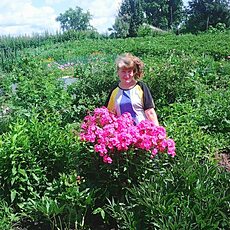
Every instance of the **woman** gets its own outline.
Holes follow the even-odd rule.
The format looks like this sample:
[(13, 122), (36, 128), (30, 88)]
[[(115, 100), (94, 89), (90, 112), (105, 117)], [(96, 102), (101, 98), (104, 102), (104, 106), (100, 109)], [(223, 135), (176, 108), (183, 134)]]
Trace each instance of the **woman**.
[(142, 61), (138, 58), (128, 53), (127, 53), (118, 57), (116, 61), (117, 71), (120, 80), (118, 84), (112, 89), (106, 102), (106, 107), (112, 112), (118, 115), (120, 115), (126, 112), (129, 112), (133, 118), (135, 123), (137, 124), (143, 120), (148, 119), (152, 121), (155, 125), (159, 126), (158, 118), (155, 111), (155, 107), (152, 96), (148, 87), (142, 82), (140, 80), (143, 75), (143, 69), (144, 65)]

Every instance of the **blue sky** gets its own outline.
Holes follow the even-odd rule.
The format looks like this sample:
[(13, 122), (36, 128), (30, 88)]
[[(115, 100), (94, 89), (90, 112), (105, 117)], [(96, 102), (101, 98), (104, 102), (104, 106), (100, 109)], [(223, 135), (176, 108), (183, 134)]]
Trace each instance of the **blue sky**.
[[(48, 31), (52, 33), (60, 30), (60, 24), (54, 19), (61, 13), (63, 13), (70, 8), (74, 8), (78, 6), (82, 8), (84, 12), (89, 11), (93, 16), (91, 23), (100, 33), (105, 33), (109, 27), (110, 27), (114, 24), (114, 20), (122, 0), (12, 0), (0, 0), (0, 35), (29, 35), (33, 33), (43, 33), (44, 31)], [(187, 3), (187, 0), (183, 1)]]

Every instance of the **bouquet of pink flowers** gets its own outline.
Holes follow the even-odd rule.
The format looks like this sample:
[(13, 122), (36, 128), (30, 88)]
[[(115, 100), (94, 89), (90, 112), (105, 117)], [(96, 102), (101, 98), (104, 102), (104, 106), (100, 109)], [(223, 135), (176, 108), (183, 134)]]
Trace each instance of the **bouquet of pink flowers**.
[(160, 153), (167, 153), (173, 157), (175, 156), (175, 143), (173, 139), (167, 138), (166, 131), (164, 127), (160, 126), (155, 126), (150, 120), (145, 120), (136, 125), (135, 125), (131, 116), (129, 113), (125, 113), (118, 117), (114, 114), (108, 111), (106, 107), (96, 108), (92, 115), (87, 115), (84, 120), (81, 126), (81, 130), (80, 137), (82, 141), (93, 143), (95, 152), (98, 152), (103, 159), (104, 163), (112, 163), (112, 156), (117, 152), (122, 152), (126, 151), (130, 149), (141, 149), (149, 152), (152, 159), (156, 154)]

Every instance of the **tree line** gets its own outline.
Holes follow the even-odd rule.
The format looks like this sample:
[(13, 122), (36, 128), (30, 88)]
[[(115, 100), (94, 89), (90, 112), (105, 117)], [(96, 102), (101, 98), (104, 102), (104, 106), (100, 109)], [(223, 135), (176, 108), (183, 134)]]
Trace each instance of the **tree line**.
[[(230, 0), (192, 0), (188, 2), (188, 6), (184, 6), (183, 0), (122, 0), (114, 24), (112, 28), (108, 28), (111, 32), (112, 36), (117, 37), (136, 37), (139, 29), (144, 25), (148, 25), (153, 28), (155, 27), (159, 29), (167, 31), (186, 32), (196, 33), (200, 31), (205, 31), (211, 27), (215, 27), (220, 24), (226, 28), (230, 28)], [(92, 17), (89, 11), (85, 12), (78, 6), (74, 9), (71, 8), (64, 13), (59, 15), (56, 19), (61, 24), (61, 28), (63, 31), (72, 30), (96, 30), (89, 24)]]

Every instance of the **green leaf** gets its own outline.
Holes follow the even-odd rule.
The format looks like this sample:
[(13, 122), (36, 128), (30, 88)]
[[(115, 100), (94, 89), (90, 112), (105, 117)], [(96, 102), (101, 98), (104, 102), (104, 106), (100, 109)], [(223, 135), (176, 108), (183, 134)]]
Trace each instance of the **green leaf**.
[(12, 174), (13, 176), (16, 175), (17, 171), (15, 166), (13, 166), (12, 170)]
[(105, 212), (102, 208), (98, 208), (94, 210), (93, 213), (94, 214), (98, 214), (99, 212), (101, 216), (104, 221), (105, 216)]
[(12, 191), (11, 189), (11, 201), (12, 203), (15, 199), (17, 192), (17, 191), (13, 189)]

